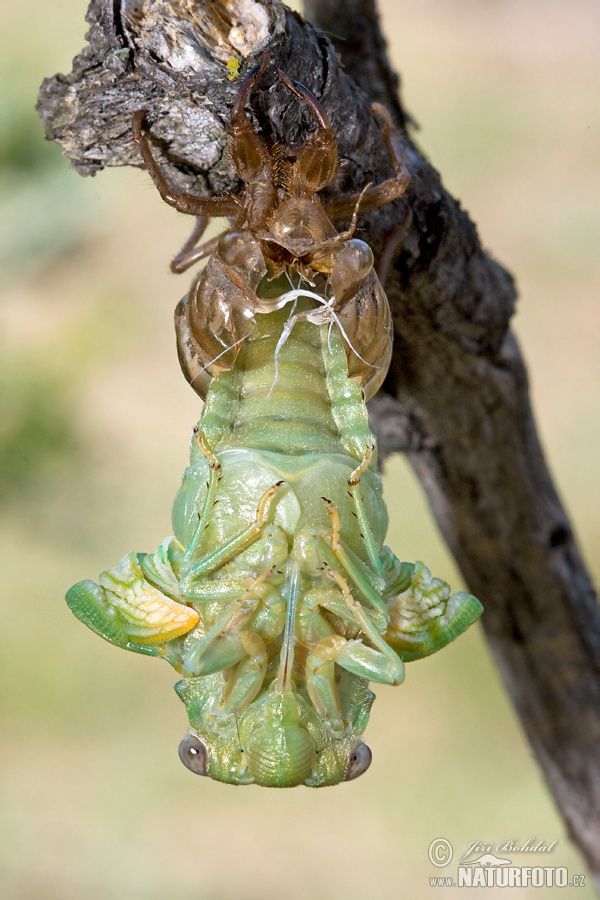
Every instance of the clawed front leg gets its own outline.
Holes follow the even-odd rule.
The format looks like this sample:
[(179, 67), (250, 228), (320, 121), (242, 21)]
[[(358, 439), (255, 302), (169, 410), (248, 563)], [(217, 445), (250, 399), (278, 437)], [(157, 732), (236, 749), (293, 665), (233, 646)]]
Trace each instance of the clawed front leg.
[(296, 161), (291, 170), (291, 187), (293, 192), (303, 195), (317, 192), (329, 184), (335, 176), (338, 165), (337, 143), (330, 121), (323, 107), (310, 91), (299, 82), (292, 82), (282, 70), (278, 68), (277, 73), (279, 79), (292, 93), (308, 106), (317, 122), (317, 128), (296, 151)]
[(330, 723), (332, 728), (339, 731), (344, 727), (343, 714), (335, 677), (335, 665), (337, 664), (350, 673), (366, 680), (384, 684), (396, 685), (402, 682), (404, 675), (404, 669), (393, 664), (379, 651), (366, 645), (360, 640), (348, 640), (337, 634), (332, 634), (317, 643), (313, 648), (306, 661), (306, 684), (308, 693), (319, 715)]

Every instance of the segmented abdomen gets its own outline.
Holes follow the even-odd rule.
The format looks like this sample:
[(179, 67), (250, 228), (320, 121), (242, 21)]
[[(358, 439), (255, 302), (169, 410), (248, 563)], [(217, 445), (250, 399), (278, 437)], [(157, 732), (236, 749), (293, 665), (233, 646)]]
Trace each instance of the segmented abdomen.
[[(257, 315), (255, 326), (242, 345), (234, 368), (219, 375), (211, 385), (202, 418), (202, 430), (212, 451), (236, 447), (265, 450), (293, 455), (311, 452), (326, 453), (347, 452), (360, 461), (366, 447), (373, 443), (360, 388), (348, 378), (345, 354), (339, 352), (342, 340), (337, 328), (305, 321), (297, 321), (284, 343), (280, 338), (290, 311), (284, 309), (267, 315)], [(299, 311), (310, 309), (309, 304), (299, 305)]]

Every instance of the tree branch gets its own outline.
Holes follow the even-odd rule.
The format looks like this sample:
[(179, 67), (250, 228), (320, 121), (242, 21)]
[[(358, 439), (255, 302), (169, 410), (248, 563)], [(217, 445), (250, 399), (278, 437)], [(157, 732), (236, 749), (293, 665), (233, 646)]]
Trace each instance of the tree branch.
[[(397, 328), (394, 357), (384, 392), (371, 402), (382, 451), (405, 451), (426, 491), (439, 524), (471, 590), (484, 602), (483, 625), (495, 658), (572, 837), (597, 878), (600, 874), (600, 615), (593, 589), (543, 458), (529, 402), (526, 369), (509, 326), (516, 295), (511, 276), (482, 249), (475, 228), (404, 130), (409, 120), (397, 95), (398, 79), (389, 66), (374, 4), (368, 0), (306, 0), (310, 20), (331, 33), (332, 41), (274, 0), (219, 0), (191, 6), (183, 0), (155, 0), (149, 13), (139, 0), (91, 0), (89, 45), (74, 62), (73, 74), (45, 80), (38, 105), (50, 139), (59, 140), (78, 171), (90, 175), (109, 165), (142, 165), (130, 134), (133, 111), (146, 108), (155, 150), (175, 186), (201, 195), (239, 190), (227, 166), (225, 128), (238, 82), (226, 79), (228, 59), (239, 58), (244, 73), (266, 45), (291, 78), (300, 80), (320, 98), (331, 117), (344, 164), (333, 190), (350, 192), (391, 175), (389, 160), (368, 103), (375, 99), (389, 107), (402, 131), (398, 138), (413, 178), (407, 197), (360, 220), (378, 257), (411, 208), (413, 220), (385, 284)], [(286, 143), (296, 144), (312, 128), (310, 118), (274, 80), (251, 98), (256, 121)]]

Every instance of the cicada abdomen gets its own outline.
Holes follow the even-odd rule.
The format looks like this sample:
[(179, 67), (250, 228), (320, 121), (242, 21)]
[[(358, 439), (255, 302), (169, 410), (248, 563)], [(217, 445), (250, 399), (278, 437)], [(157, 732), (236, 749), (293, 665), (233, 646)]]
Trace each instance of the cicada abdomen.
[[(316, 193), (335, 176), (338, 149), (324, 109), (306, 89), (278, 72), (280, 82), (313, 110), (319, 128), (305, 143), (276, 164), (245, 116), (244, 102), (263, 69), (249, 73), (238, 93), (230, 125), (230, 152), (237, 171), (246, 183), (245, 197), (202, 200), (168, 191), (142, 130), (143, 113), (135, 122), (136, 139), (163, 197), (186, 213), (237, 215), (229, 231), (210, 245), (211, 259), (177, 312), (178, 345), (185, 374), (207, 401), (192, 438), (191, 459), (172, 511), (174, 533), (152, 554), (130, 554), (95, 582), (78, 583), (66, 595), (72, 611), (102, 637), (123, 648), (167, 659), (182, 676), (176, 688), (187, 709), (191, 729), (180, 745), (180, 758), (193, 772), (231, 783), (271, 786), (325, 785), (355, 778), (368, 768), (371, 753), (361, 740), (373, 698), (369, 683), (399, 684), (404, 678), (404, 663), (427, 655), (449, 643), (480, 615), (480, 603), (468, 593), (454, 594), (421, 563), (401, 563), (383, 543), (388, 522), (376, 468), (375, 440), (369, 429), (365, 401), (380, 385), (390, 360), (391, 327), (389, 310), (367, 245), (353, 237), (359, 202), (371, 209), (400, 195), (408, 182), (401, 163), (395, 159), (396, 176), (353, 197), (322, 205)], [(349, 229), (338, 234), (330, 218), (353, 214)], [(176, 266), (205, 254), (191, 242)], [(390, 150), (389, 122), (379, 109)]]

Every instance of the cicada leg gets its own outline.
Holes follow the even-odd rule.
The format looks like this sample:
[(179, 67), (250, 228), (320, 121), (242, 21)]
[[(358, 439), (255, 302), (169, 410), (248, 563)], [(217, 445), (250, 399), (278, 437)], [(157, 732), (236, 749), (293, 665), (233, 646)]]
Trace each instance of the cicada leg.
[(336, 570), (327, 568), (326, 573), (328, 577), (335, 581), (340, 589), (345, 602), (364, 635), (371, 641), (385, 663), (379, 665), (380, 677), (362, 675), (362, 677), (369, 677), (373, 680), (378, 680), (384, 683), (396, 684), (402, 682), (404, 675), (404, 667), (402, 661), (378, 631), (373, 622), (372, 617), (353, 596), (345, 579)]
[[(388, 684), (398, 684), (404, 679), (404, 667), (401, 659), (387, 644), (374, 626), (369, 615), (354, 598), (345, 579), (333, 570), (326, 568), (325, 572), (337, 585), (339, 590), (316, 590), (304, 597), (303, 605), (310, 607), (310, 612), (304, 611), (302, 624), (312, 637), (316, 637), (306, 661), (306, 684), (309, 695), (319, 714), (329, 721), (334, 731), (344, 727), (342, 709), (335, 676), (335, 664), (352, 674), (370, 681)], [(316, 611), (317, 606), (333, 613), (348, 624), (358, 625), (359, 629), (374, 646), (368, 646), (359, 639), (349, 639), (335, 632)]]
[(266, 520), (271, 502), (280, 489), (284, 482), (279, 481), (264, 492), (258, 504), (254, 521), (213, 552), (204, 556), (200, 556), (204, 534), (212, 509), (208, 508), (206, 502), (193, 536), (181, 560), (180, 577), (180, 592), (190, 599), (203, 597), (202, 585), (203, 579), (233, 559), (258, 540)]
[(377, 208), (401, 197), (405, 192), (410, 182), (410, 174), (405, 162), (395, 149), (392, 140), (392, 135), (396, 129), (389, 112), (384, 106), (378, 103), (372, 103), (372, 110), (383, 122), (381, 130), (388, 151), (389, 157), (396, 174), (383, 182), (369, 187), (360, 194), (354, 194), (332, 200), (325, 204), (326, 213), (334, 221), (339, 218), (343, 218), (352, 214), (358, 201), (360, 200), (360, 212), (363, 213)]
[(132, 121), (133, 136), (148, 171), (163, 200), (180, 212), (198, 217), (222, 217), (238, 216), (241, 208), (240, 202), (235, 196), (222, 196), (201, 198), (185, 192), (177, 192), (169, 185), (153, 155), (145, 129), (146, 110), (138, 110), (134, 115)]
[(373, 443), (366, 449), (362, 464), (354, 470), (348, 480), (348, 489), (354, 503), (357, 517), (361, 531), (361, 537), (364, 541), (371, 564), (377, 576), (381, 579), (382, 585), (385, 585), (385, 574), (376, 543), (373, 537), (371, 525), (368, 520), (360, 490), (360, 478), (370, 465), (375, 449), (375, 444)]
[(220, 462), (210, 449), (205, 439), (204, 433), (199, 426), (195, 426), (193, 430), (194, 438), (201, 453), (207, 461), (209, 465), (209, 476), (207, 484), (207, 492), (203, 507), (199, 517), (199, 521), (196, 532), (200, 529), (204, 530), (207, 524), (214, 505), (219, 484), (222, 472), (222, 467)]
[(282, 631), (285, 623), (286, 609), (284, 601), (274, 587), (266, 582), (273, 574), (273, 570), (268, 570), (255, 579), (245, 590), (238, 589), (236, 598), (226, 606), (205, 635), (192, 635), (187, 642), (179, 671), (186, 677), (194, 677), (211, 674), (236, 666), (234, 672), (229, 676), (214, 714), (223, 716), (240, 712), (253, 700), (262, 686), (268, 662), (266, 644)]
[[(322, 614), (323, 610), (333, 613), (352, 632), (356, 631), (356, 620), (345, 603), (339, 590), (332, 588), (315, 588), (304, 595), (298, 617), (298, 629), (301, 640), (311, 648), (305, 663), (305, 676), (308, 694), (319, 714), (330, 723), (333, 729), (339, 731), (343, 726), (343, 712), (336, 680), (334, 663), (338, 661), (334, 656), (338, 634)], [(342, 642), (347, 643), (342, 636)]]
[(180, 274), (184, 272), (197, 262), (212, 254), (216, 249), (222, 234), (220, 234), (206, 241), (198, 247), (197, 245), (204, 233), (209, 222), (209, 216), (198, 216), (192, 233), (181, 249), (172, 260), (170, 266), (171, 271), (175, 274)]
[[(330, 548), (335, 558), (343, 570), (373, 608), (374, 616), (378, 622), (382, 622), (381, 631), (385, 628), (389, 620), (389, 615), (386, 603), (381, 596), (381, 590), (377, 590), (370, 581), (368, 576), (373, 577), (363, 562), (356, 558), (352, 558), (350, 550), (342, 545), (340, 535), (340, 523), (339, 516), (332, 502), (323, 497), (331, 522)], [(384, 584), (376, 586), (382, 588)]]
[(335, 676), (335, 668), (336, 664), (350, 673), (366, 680), (385, 684), (396, 685), (402, 682), (404, 675), (404, 670), (397, 667), (390, 667), (383, 654), (359, 640), (349, 640), (337, 634), (333, 634), (314, 645), (306, 661), (306, 686), (310, 698), (320, 716), (329, 721), (334, 730), (341, 730), (344, 726), (343, 714)]
[(254, 86), (261, 78), (268, 64), (271, 52), (267, 49), (263, 54), (260, 64), (256, 66), (247, 74), (236, 95), (229, 122), (228, 129), (230, 162), (234, 170), (253, 193), (253, 202), (252, 219), (261, 225), (265, 223), (276, 199), (276, 194), (274, 162), (266, 142), (257, 134), (245, 110), (246, 103)]
[[(280, 635), (285, 628), (287, 609), (286, 604), (281, 596), (271, 584), (265, 583), (261, 585), (258, 578), (251, 591), (260, 591), (260, 605), (251, 612), (251, 620), (238, 636), (246, 653), (246, 658), (242, 660), (228, 680), (215, 713), (217, 715), (227, 715), (240, 712), (256, 695), (262, 685), (268, 661), (266, 645)], [(228, 627), (229, 633), (235, 634), (239, 624), (239, 616), (233, 618)], [(264, 576), (270, 576), (273, 572), (267, 572)], [(249, 614), (241, 610), (242, 615)]]
[(237, 634), (233, 629), (238, 622), (240, 611), (244, 610), (245, 618), (254, 611), (262, 598), (257, 589), (273, 572), (268, 571), (263, 573), (244, 589), (243, 584), (244, 579), (238, 578), (236, 583), (231, 581), (230, 589), (235, 598), (222, 610), (211, 627), (205, 634), (196, 636), (184, 658), (183, 667), (188, 675), (209, 674), (239, 662), (245, 654), (245, 650), (239, 647), (235, 650)]
[(247, 528), (242, 530), (218, 550), (206, 556), (201, 556), (204, 533), (209, 524), (216, 500), (216, 496), (223, 469), (218, 458), (210, 449), (206, 440), (204, 430), (199, 426), (195, 426), (193, 434), (198, 448), (209, 464), (209, 477), (207, 483), (207, 491), (194, 533), (179, 562), (180, 589), (187, 597), (196, 597), (197, 592), (190, 590), (190, 582), (197, 582), (231, 560), (258, 538), (263, 527), (271, 500), (279, 490), (282, 482), (277, 483), (265, 491), (258, 504), (255, 519)]
[(331, 124), (323, 107), (310, 91), (299, 82), (292, 82), (281, 69), (277, 69), (278, 78), (287, 88), (292, 93), (308, 106), (317, 122), (317, 128), (296, 150), (296, 159), (291, 171), (291, 180), (292, 190), (305, 193), (314, 193), (326, 187), (334, 178), (338, 168), (338, 159), (337, 144)]
[(262, 686), (266, 672), (268, 661), (266, 644), (260, 635), (254, 632), (242, 631), (237, 638), (245, 654), (245, 658), (238, 665), (235, 671), (229, 678), (218, 705), (214, 711), (215, 715), (227, 716), (241, 712), (256, 697)]

